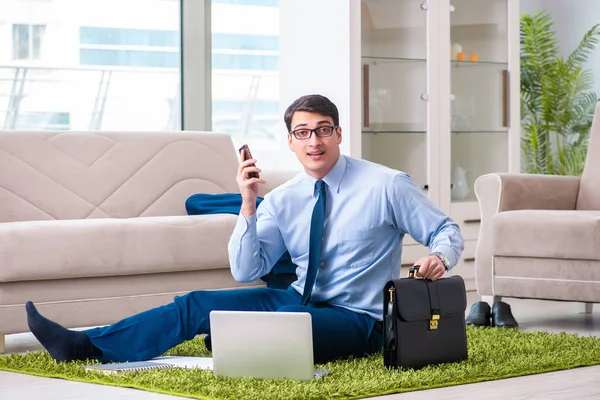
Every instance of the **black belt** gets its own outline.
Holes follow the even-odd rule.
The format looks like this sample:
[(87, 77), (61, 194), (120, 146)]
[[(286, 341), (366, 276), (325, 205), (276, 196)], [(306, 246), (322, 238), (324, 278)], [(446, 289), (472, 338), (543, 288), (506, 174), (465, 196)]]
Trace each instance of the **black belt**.
[(376, 321), (374, 325), (374, 328), (378, 330), (383, 331), (383, 321)]

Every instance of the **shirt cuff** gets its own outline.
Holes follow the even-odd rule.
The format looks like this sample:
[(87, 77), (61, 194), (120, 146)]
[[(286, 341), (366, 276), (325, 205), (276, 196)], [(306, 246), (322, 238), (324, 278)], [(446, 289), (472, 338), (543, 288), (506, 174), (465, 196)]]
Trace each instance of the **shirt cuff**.
[(234, 231), (240, 238), (243, 237), (246, 232), (251, 228), (256, 225), (257, 218), (256, 213), (247, 218), (240, 213), (235, 226)]
[(458, 262), (455, 249), (450, 246), (444, 245), (438, 245), (430, 252), (433, 253), (438, 252), (447, 257), (448, 261), (449, 261), (448, 270), (452, 269)]

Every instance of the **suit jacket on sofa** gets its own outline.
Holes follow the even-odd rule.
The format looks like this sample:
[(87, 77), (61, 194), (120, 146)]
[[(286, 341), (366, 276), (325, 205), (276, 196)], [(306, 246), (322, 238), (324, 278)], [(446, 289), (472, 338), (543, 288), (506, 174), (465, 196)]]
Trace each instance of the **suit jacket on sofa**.
[[(211, 214), (228, 213), (238, 215), (240, 212), (242, 200), (240, 194), (233, 193), (213, 194), (206, 194), (201, 193), (190, 196), (185, 203), (186, 212), (190, 215)], [(268, 274), (260, 278), (270, 287), (285, 289), (293, 282), (297, 279), (295, 271), (297, 266), (292, 262), (290, 254), (286, 251), (280, 258)], [(257, 197), (256, 202), (257, 208), (264, 198)]]

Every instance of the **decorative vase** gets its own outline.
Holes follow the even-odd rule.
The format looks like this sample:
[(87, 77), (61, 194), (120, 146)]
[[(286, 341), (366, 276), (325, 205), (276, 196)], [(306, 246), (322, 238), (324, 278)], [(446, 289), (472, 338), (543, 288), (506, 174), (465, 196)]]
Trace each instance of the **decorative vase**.
[(457, 60), (458, 58), (458, 53), (461, 53), (462, 51), (462, 46), (458, 43), (454, 43), (451, 47), (451, 60)]
[(467, 198), (471, 192), (467, 176), (472, 172), (464, 168), (457, 162), (452, 169), (451, 174), (451, 184), (452, 182), (451, 196), (452, 200), (463, 200)]

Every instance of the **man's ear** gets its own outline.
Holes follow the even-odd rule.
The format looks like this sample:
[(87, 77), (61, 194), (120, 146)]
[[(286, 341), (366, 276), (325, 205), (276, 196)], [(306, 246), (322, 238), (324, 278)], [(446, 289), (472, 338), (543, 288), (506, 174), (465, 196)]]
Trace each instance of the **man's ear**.
[(291, 134), (288, 134), (288, 143), (289, 149), (293, 152), (295, 152), (295, 150), (294, 150), (292, 141), (293, 139)]
[(338, 145), (341, 144), (342, 140), (342, 128), (340, 127), (338, 127), (336, 131), (337, 137), (337, 143)]

